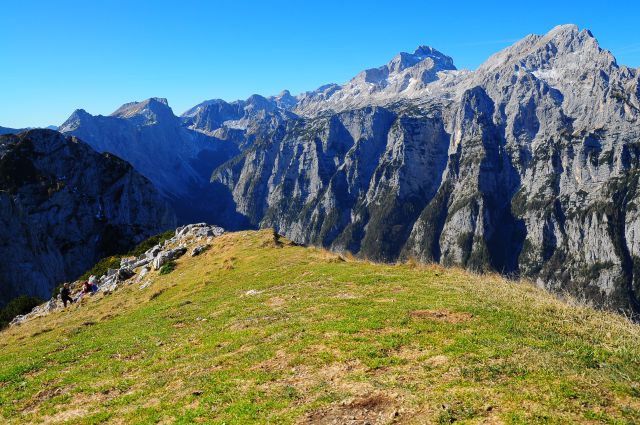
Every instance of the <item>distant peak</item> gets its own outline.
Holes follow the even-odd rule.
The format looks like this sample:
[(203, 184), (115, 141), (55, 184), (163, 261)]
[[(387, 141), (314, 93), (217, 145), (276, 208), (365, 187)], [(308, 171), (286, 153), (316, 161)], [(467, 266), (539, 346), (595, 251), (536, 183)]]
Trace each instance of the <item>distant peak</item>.
[(580, 30), (578, 26), (574, 24), (565, 24), (556, 26), (552, 29), (543, 37), (547, 39), (572, 39), (576, 38), (583, 42), (588, 40), (592, 41), (596, 39), (595, 38), (590, 30), (586, 29)]
[(85, 115), (89, 115), (89, 113), (85, 110), (81, 108), (75, 110), (72, 115), (81, 116)]
[(575, 24), (561, 24), (551, 29), (548, 33), (548, 35), (551, 35), (563, 33), (578, 33), (579, 29), (577, 25)]
[(153, 97), (140, 102), (132, 102), (124, 104), (110, 115), (113, 117), (128, 118), (140, 114), (147, 114), (150, 112), (156, 114), (165, 114), (169, 112), (173, 115), (173, 114), (166, 98)]
[(59, 126), (57, 130), (62, 131), (60, 132), (71, 131), (77, 129), (85, 118), (91, 117), (92, 116), (83, 109), (76, 109), (69, 117), (66, 121)]
[(547, 69), (554, 66), (569, 67), (576, 64), (578, 60), (582, 61), (582, 67), (601, 68), (611, 66), (617, 66), (615, 59), (611, 53), (600, 48), (599, 43), (590, 31), (586, 29), (580, 30), (576, 24), (565, 24), (556, 26), (543, 35), (530, 35), (492, 56), (480, 66), (479, 70), (491, 70), (502, 66), (523, 68), (528, 71), (534, 71), (542, 69)]
[(150, 98), (143, 102), (145, 102), (149, 103), (156, 102), (162, 104), (166, 106), (169, 106), (168, 102), (166, 98), (153, 97), (151, 98)]
[(246, 102), (249, 103), (259, 102), (261, 103), (268, 102), (268, 100), (263, 96), (258, 94), (254, 94), (247, 98)]
[(417, 56), (433, 56), (440, 57), (447, 56), (442, 53), (436, 49), (430, 46), (425, 45), (421, 45), (414, 49), (416, 50), (412, 53)]

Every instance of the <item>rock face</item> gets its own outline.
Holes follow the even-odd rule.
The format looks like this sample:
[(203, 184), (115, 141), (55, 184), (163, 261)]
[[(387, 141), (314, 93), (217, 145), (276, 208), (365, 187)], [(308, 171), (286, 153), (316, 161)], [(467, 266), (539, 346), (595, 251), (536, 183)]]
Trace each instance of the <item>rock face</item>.
[(0, 271), (0, 304), (18, 295), (25, 294), (48, 298), (53, 288), (63, 281), (75, 278), (103, 257), (128, 248), (149, 236), (175, 226), (176, 222), (175, 214), (147, 179), (140, 175), (126, 162), (110, 154), (99, 154), (77, 138), (63, 135), (51, 130), (32, 130), (16, 135), (0, 136)]
[(638, 181), (640, 174), (640, 71), (619, 65), (608, 51), (602, 50), (591, 33), (566, 24), (542, 36), (532, 35), (493, 56), (476, 71), (456, 71), (450, 58), (430, 48), (420, 47), (412, 54), (400, 54), (385, 66), (361, 73), (345, 85), (330, 85), (290, 100), (285, 107), (294, 114), (256, 136), (242, 154), (218, 168), (211, 179), (229, 188), (238, 211), (255, 226), (272, 226), (296, 242), (319, 244), (338, 250), (348, 249), (363, 257), (386, 261), (409, 257), (529, 277), (551, 290), (572, 293), (602, 306), (640, 312), (640, 223)]
[(187, 128), (179, 118), (174, 115), (166, 100), (159, 98), (152, 98), (144, 101), (125, 104), (109, 116), (93, 116), (82, 110), (75, 111), (67, 121), (60, 126), (59, 131), (79, 137), (99, 152), (109, 152), (131, 163), (135, 169), (150, 180), (177, 212), (181, 222), (189, 222), (204, 218), (215, 221), (219, 218), (216, 214), (222, 209), (221, 198), (209, 182), (210, 175), (213, 168), (240, 152), (236, 144), (212, 136), (201, 131), (197, 131)]

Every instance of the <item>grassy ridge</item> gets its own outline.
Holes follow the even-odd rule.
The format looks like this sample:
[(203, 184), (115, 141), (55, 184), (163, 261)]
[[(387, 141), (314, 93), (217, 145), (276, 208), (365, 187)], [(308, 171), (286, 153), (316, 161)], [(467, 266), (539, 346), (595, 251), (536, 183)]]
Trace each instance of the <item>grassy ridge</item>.
[(509, 283), (496, 276), (478, 276), (454, 269), (346, 261), (333, 254), (274, 241), (271, 231), (230, 233), (215, 239), (210, 250), (195, 258), (181, 257), (175, 270), (166, 275), (152, 274), (153, 283), (145, 289), (130, 285), (110, 295), (97, 296), (52, 315), (3, 332), (0, 341), (0, 419), (9, 423), (332, 423), (547, 423), (640, 423), (640, 328), (615, 315), (566, 305), (530, 285)]

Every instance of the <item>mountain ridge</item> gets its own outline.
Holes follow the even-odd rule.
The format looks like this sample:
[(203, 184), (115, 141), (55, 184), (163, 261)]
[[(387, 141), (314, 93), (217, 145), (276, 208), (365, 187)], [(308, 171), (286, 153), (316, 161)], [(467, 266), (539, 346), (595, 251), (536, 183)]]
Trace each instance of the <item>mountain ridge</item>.
[(149, 181), (136, 172), (130, 164), (110, 154), (99, 154), (77, 138), (63, 135), (53, 130), (29, 130), (21, 133), (0, 136), (0, 251), (3, 261), (0, 271), (0, 303), (5, 303), (21, 294), (49, 298), (53, 289), (64, 281), (76, 278), (103, 257), (128, 248), (141, 240), (175, 225), (175, 214), (161, 198)]
[(414, 263), (376, 264), (297, 244), (266, 229), (223, 234), (210, 240), (177, 241), (162, 247), (166, 250), (182, 247), (188, 253), (204, 242), (210, 247), (196, 256), (186, 254), (176, 259), (171, 273), (138, 267), (138, 274), (119, 282), (116, 290), (84, 296), (79, 302), (4, 330), (0, 342), (0, 398), (12, 401), (0, 404), (0, 417), (8, 424), (72, 421), (118, 423), (164, 422), (173, 423), (281, 423), (285, 424), (368, 423), (373, 425), (465, 422), (496, 423), (535, 423), (555, 421), (566, 423), (637, 423), (640, 418), (637, 378), (640, 371), (640, 327), (619, 315), (595, 310), (575, 302), (564, 302), (526, 282), (514, 283), (494, 274), (477, 275), (460, 269)]
[[(269, 97), (255, 95), (243, 101), (206, 100), (178, 117), (171, 113), (172, 132), (192, 132), (231, 149), (214, 153), (202, 161), (190, 157), (201, 169), (199, 188), (215, 188), (214, 202), (202, 201), (218, 211), (212, 220), (226, 228), (273, 227), (296, 242), (316, 244), (380, 261), (412, 258), (524, 276), (551, 290), (584, 295), (600, 306), (640, 313), (640, 230), (640, 217), (634, 209), (639, 152), (640, 72), (618, 64), (590, 33), (573, 25), (560, 25), (544, 35), (531, 35), (493, 55), (475, 71), (455, 69), (452, 59), (430, 47), (419, 47), (412, 53), (399, 53), (385, 65), (363, 71), (342, 85), (330, 84), (294, 97), (288, 91)], [(157, 160), (146, 165), (153, 173), (165, 170), (177, 156), (170, 149), (176, 142), (152, 133), (142, 137), (145, 146), (154, 146), (154, 137), (161, 137), (164, 152), (136, 148), (133, 137), (125, 137), (127, 150), (120, 153), (125, 159), (152, 156)], [(117, 146), (120, 140), (88, 131), (79, 134), (91, 143)], [(622, 211), (611, 202), (623, 199)]]

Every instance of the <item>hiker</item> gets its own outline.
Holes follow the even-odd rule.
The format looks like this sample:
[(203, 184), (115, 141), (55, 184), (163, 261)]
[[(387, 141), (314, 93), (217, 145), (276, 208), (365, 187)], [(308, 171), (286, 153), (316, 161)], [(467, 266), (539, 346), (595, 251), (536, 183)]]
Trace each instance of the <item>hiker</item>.
[(94, 277), (92, 274), (89, 279), (89, 283), (91, 286), (91, 292), (94, 293), (98, 291), (98, 280), (95, 275)]
[(92, 292), (92, 285), (89, 279), (88, 281), (84, 281), (82, 285), (82, 291), (81, 289), (82, 295), (89, 294)]
[(75, 301), (70, 297), (70, 293), (69, 284), (65, 282), (60, 292), (61, 298), (65, 308), (66, 308), (67, 304), (67, 302), (72, 303)]
[(79, 299), (83, 297), (83, 296), (87, 294), (91, 294), (97, 291), (97, 281), (96, 277), (92, 275), (93, 276), (90, 276), (88, 280), (83, 282), (81, 292), (79, 298)]

